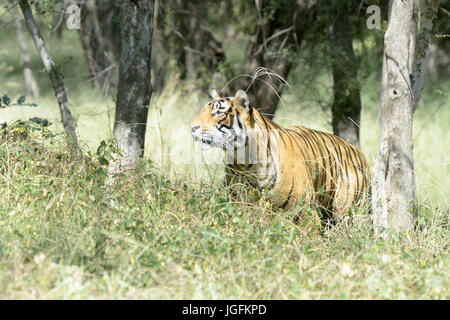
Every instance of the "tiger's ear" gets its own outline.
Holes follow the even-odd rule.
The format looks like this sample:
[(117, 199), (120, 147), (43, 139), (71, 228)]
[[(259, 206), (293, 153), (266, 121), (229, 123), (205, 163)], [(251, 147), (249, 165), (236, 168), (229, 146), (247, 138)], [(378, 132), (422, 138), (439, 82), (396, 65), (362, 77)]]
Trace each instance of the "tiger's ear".
[(217, 100), (215, 99), (220, 99), (220, 95), (218, 93), (216, 89), (210, 89), (209, 91), (209, 95), (212, 99)]
[(243, 103), (245, 107), (247, 107), (249, 106), (249, 102), (247, 94), (242, 90), (241, 89), (237, 91), (235, 95), (235, 98), (239, 99)]

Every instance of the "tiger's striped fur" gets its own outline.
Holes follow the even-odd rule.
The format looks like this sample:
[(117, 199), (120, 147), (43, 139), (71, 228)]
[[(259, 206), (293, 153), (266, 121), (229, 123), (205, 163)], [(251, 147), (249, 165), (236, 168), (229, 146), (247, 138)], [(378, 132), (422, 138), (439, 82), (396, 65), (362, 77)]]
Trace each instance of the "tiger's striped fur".
[[(337, 136), (299, 126), (285, 128), (271, 121), (250, 105), (246, 93), (239, 89), (234, 97), (221, 98), (216, 91), (211, 92), (212, 99), (193, 122), (192, 132), (194, 139), (210, 145), (223, 148), (226, 152), (229, 160), (225, 170), (227, 185), (236, 180), (242, 181), (259, 189), (269, 191), (272, 203), (279, 207), (292, 208), (298, 199), (307, 204), (314, 202), (320, 206), (326, 217), (338, 218), (343, 216), (355, 205), (361, 207), (366, 204), (369, 191), (369, 168), (365, 156), (356, 148)], [(237, 161), (236, 152), (244, 149), (246, 154), (243, 161)], [(253, 140), (255, 147), (249, 147)], [(257, 161), (250, 161), (252, 157)]]

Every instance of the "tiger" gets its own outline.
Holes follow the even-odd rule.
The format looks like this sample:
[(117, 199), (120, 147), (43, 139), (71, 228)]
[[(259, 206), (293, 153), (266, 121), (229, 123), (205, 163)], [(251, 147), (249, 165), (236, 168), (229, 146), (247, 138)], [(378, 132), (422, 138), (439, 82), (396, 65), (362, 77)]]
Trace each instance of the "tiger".
[(247, 94), (242, 90), (238, 90), (234, 97), (221, 97), (214, 88), (210, 93), (211, 101), (204, 107), (192, 123), (192, 136), (194, 141), (204, 145), (223, 149), (226, 154), (225, 175), (224, 183), (226, 187), (237, 181), (266, 192), (274, 208), (292, 209), (300, 200), (305, 205), (317, 205), (321, 212), (322, 218), (337, 220), (347, 215), (354, 206), (361, 209), (367, 204), (370, 185), (370, 172), (367, 160), (362, 152), (338, 136), (300, 126), (284, 127), (275, 123), (250, 104)]

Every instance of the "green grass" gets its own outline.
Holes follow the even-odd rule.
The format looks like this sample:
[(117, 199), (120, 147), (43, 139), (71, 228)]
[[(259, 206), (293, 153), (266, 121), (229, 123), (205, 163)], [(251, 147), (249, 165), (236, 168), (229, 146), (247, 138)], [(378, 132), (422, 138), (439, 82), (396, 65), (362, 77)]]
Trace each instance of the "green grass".
[(105, 188), (105, 151), (98, 154), (85, 154), (83, 160), (73, 161), (60, 137), (46, 138), (34, 131), (28, 138), (17, 132), (2, 137), (0, 144), (0, 297), (42, 299), (103, 298), (246, 299), (327, 298), (449, 299), (448, 212), (431, 212), (425, 209), (419, 210), (417, 229), (412, 240), (394, 237), (377, 239), (373, 236), (368, 215), (356, 215), (351, 223), (337, 226), (323, 233), (305, 220), (299, 224), (293, 224), (291, 213), (271, 210), (267, 205), (232, 202), (224, 189), (214, 184), (204, 184), (184, 174), (167, 178), (153, 161), (146, 161), (135, 174), (118, 177), (116, 185), (109, 189)]
[[(76, 32), (65, 30), (62, 44), (49, 47), (59, 63), (64, 62), (65, 83), (84, 153), (82, 161), (72, 159), (61, 136), (43, 132), (15, 131), (0, 135), (0, 298), (79, 299), (97, 298), (242, 299), (348, 299), (449, 299), (449, 194), (449, 135), (450, 111), (447, 91), (449, 79), (429, 84), (424, 91), (419, 110), (415, 113), (414, 134), (418, 213), (413, 238), (396, 237), (378, 238), (373, 235), (369, 215), (357, 215), (349, 222), (325, 231), (318, 229), (307, 216), (299, 225), (292, 222), (292, 213), (272, 210), (267, 203), (233, 202), (218, 182), (222, 176), (221, 165), (209, 162), (197, 164), (179, 162), (191, 156), (190, 121), (209, 99), (193, 85), (170, 78), (163, 92), (152, 97), (146, 143), (146, 159), (137, 172), (117, 178), (117, 184), (108, 189), (105, 185), (108, 148), (96, 152), (99, 142), (110, 137), (114, 114), (114, 98), (104, 98), (92, 89)], [(284, 101), (274, 119), (284, 125), (299, 124), (331, 132), (329, 104), (332, 99), (329, 74), (314, 75), (315, 69), (305, 64), (298, 66), (304, 81), (294, 81), (282, 97)], [(40, 84), (42, 97), (36, 109), (23, 107), (0, 109), (0, 122), (39, 116), (52, 120), (51, 133), (61, 132), (58, 109), (47, 75), (43, 72), (33, 44), (29, 42), (32, 64)], [(361, 130), (362, 149), (372, 165), (377, 152), (378, 128), (377, 117), (379, 77), (375, 74), (367, 78), (361, 91), (363, 107)], [(24, 93), (16, 45), (11, 32), (1, 32), (0, 65), (1, 91), (16, 99)], [(212, 151), (211, 158), (221, 153)]]

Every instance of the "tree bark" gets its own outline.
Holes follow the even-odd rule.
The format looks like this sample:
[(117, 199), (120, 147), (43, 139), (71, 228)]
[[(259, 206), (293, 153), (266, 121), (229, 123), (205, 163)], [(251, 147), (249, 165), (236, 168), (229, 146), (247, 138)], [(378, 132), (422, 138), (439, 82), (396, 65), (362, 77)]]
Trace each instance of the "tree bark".
[(208, 15), (208, 9), (205, 4), (188, 1), (178, 0), (170, 3), (160, 3), (162, 7), (162, 12), (167, 11), (170, 4), (173, 6), (170, 8), (174, 13), (174, 22), (173, 29), (169, 36), (173, 45), (175, 59), (178, 63), (180, 71), (180, 78), (193, 80), (206, 76), (210, 77), (209, 81), (213, 80), (218, 66), (226, 59), (221, 44), (213, 35), (211, 31), (205, 23), (205, 19)]
[(151, 81), (151, 54), (152, 42), (154, 1), (142, 0), (127, 0), (123, 2), (121, 22), (121, 50), (119, 72), (119, 78), (116, 107), (114, 130), (114, 136), (117, 141), (121, 154), (120, 165), (121, 169), (130, 170), (137, 168), (139, 158), (143, 155), (145, 139), (145, 135), (149, 104), (152, 92)]
[(58, 102), (63, 126), (68, 136), (69, 143), (74, 151), (78, 151), (78, 142), (75, 130), (75, 127), (73, 119), (62, 79), (57, 67), (49, 54), (34, 18), (29, 4), (27, 0), (20, 0), (19, 4), (23, 13), (25, 20), (39, 54), (52, 83), (53, 89)]
[[(421, 27), (421, 32), (417, 42), (417, 51), (411, 48), (411, 39), (416, 35), (413, 7), (413, 0), (407, 1), (393, 1), (387, 31), (385, 37), (383, 62), (382, 89), (380, 97), (380, 142), (379, 151), (374, 165), (373, 192), (373, 219), (376, 230), (389, 227), (396, 231), (409, 231), (413, 229), (414, 199), (415, 194), (412, 128), (413, 113), (421, 95), (416, 93), (421, 91), (425, 83), (425, 68), (432, 24), (439, 2), (435, 0), (421, 0), (421, 19), (424, 23)], [(411, 52), (417, 52), (414, 70), (411, 70)]]
[(10, 1), (10, 7), (11, 13), (14, 23), (20, 54), (21, 66), (22, 66), (25, 85), (27, 91), (27, 95), (31, 97), (31, 99), (35, 101), (39, 100), (39, 87), (34, 76), (31, 68), (30, 59), (26, 42), (24, 36), (20, 19), (17, 10), (16, 5), (17, 5), (14, 1)]
[(390, 227), (396, 231), (407, 231), (413, 228), (414, 197), (415, 193), (414, 182), (414, 169), (412, 136), (413, 102), (409, 72), (410, 35), (413, 18), (413, 0), (403, 1), (393, 1), (392, 7), (384, 42), (384, 52), (383, 59), (385, 75), (383, 77), (387, 80), (386, 87), (380, 102), (380, 113), (384, 115), (380, 119), (380, 144), (374, 169), (373, 192), (373, 202), (374, 224), (377, 229)]
[(450, 10), (449, 3), (447, 0), (447, 8), (444, 8), (444, 2), (438, 9), (434, 23), (436, 25), (435, 32), (435, 36), (431, 40), (430, 51), (427, 66), (427, 73), (434, 82), (441, 78), (450, 78), (450, 41), (448, 40), (450, 27)]
[(92, 77), (95, 88), (102, 92), (105, 97), (108, 93), (112, 85), (115, 65), (119, 58), (120, 44), (118, 34), (120, 33), (118, 21), (119, 9), (115, 4), (108, 1), (100, 0), (83, 0), (81, 8), (81, 19), (80, 38), (86, 60)]
[[(253, 77), (243, 77), (238, 83), (238, 88), (234, 88), (234, 92), (238, 89), (248, 90), (247, 93), (250, 103), (271, 120), (274, 116), (283, 90), (286, 85), (289, 73), (293, 66), (293, 62), (277, 49), (280, 45), (280, 41), (268, 45), (265, 40), (274, 34), (277, 21), (270, 20), (265, 18), (257, 29), (255, 34), (251, 38), (247, 46), (242, 74), (249, 75)], [(286, 34), (283, 39), (279, 39), (292, 49), (293, 45), (292, 35)]]
[(412, 73), (412, 90), (414, 99), (413, 112), (417, 109), (421, 94), (421, 92), (425, 85), (427, 73), (427, 62), (429, 58), (431, 39), (431, 33), (433, 25), (433, 20), (436, 16), (440, 0), (420, 0), (420, 8), (421, 16), (419, 36), (417, 41), (416, 60), (415, 67)]
[[(317, 0), (294, 1), (290, 6), (279, 6), (271, 18), (264, 15), (265, 8), (263, 3), (259, 9), (260, 15), (260, 22), (248, 43), (242, 70), (243, 75), (253, 75), (253, 77), (243, 77), (238, 81), (230, 84), (225, 93), (239, 89), (246, 90), (251, 104), (267, 116), (273, 118), (288, 77), (291, 70), (295, 64), (292, 58), (285, 51), (295, 53), (300, 46), (305, 32), (314, 20), (317, 12)], [(271, 71), (279, 75), (284, 81), (275, 76)]]
[(337, 12), (332, 12), (330, 17), (332, 22), (328, 25), (328, 36), (331, 48), (330, 49), (332, 64), (334, 100), (332, 107), (332, 124), (334, 133), (358, 148), (360, 148), (359, 130), (360, 122), (361, 103), (359, 85), (357, 77), (357, 71), (358, 67), (355, 58), (352, 43), (353, 38), (347, 8), (343, 8)]
[(61, 40), (62, 36), (62, 31), (64, 23), (64, 17), (65, 3), (63, 2), (57, 2), (59, 3), (54, 3), (53, 7), (52, 22), (52, 35), (57, 41)]

